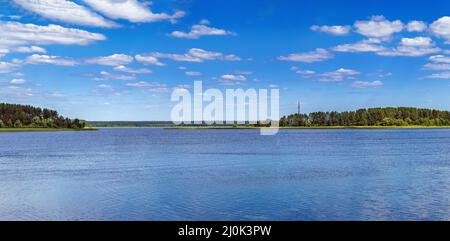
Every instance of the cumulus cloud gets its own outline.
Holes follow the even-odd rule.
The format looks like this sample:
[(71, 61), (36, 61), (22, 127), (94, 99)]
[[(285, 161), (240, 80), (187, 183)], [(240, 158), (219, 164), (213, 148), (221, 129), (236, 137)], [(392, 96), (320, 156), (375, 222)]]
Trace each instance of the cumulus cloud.
[(439, 37), (445, 38), (448, 41), (445, 43), (450, 44), (450, 17), (446, 16), (437, 20), (430, 25), (430, 31), (435, 35)]
[(122, 54), (114, 54), (110, 56), (97, 57), (95, 58), (87, 59), (85, 62), (88, 64), (92, 64), (108, 66), (115, 66), (126, 65), (132, 62), (133, 61), (133, 57), (128, 55)]
[(0, 47), (4, 47), (8, 48), (12, 46), (42, 45), (50, 45), (54, 44), (65, 45), (87, 45), (97, 41), (101, 41), (106, 40), (106, 37), (101, 34), (93, 33), (83, 30), (71, 28), (67, 28), (57, 25), (42, 26), (33, 24), (25, 24), (17, 22), (6, 22), (0, 21)]
[(315, 79), (322, 82), (338, 82), (342, 81), (346, 79), (353, 79), (358, 75), (361, 73), (355, 70), (343, 68), (340, 68), (334, 71), (321, 73), (317, 73), (316, 71), (310, 70), (303, 70), (297, 67), (294, 68), (291, 68), (291, 70), (298, 74), (302, 75), (303, 78), (311, 79)]
[(346, 35), (350, 32), (351, 28), (350, 26), (338, 26), (340, 25), (328, 26), (327, 25), (321, 26), (313, 25), (312, 27), (311, 25), (311, 30), (315, 31), (322, 32), (330, 34), (339, 36), (340, 35)]
[(352, 44), (345, 44), (336, 46), (331, 50), (338, 52), (350, 52), (354, 53), (363, 52), (373, 52), (378, 55), (385, 56), (405, 56), (414, 57), (427, 55), (440, 52), (441, 50), (440, 48), (436, 47), (431, 38), (427, 37), (417, 37), (413, 38), (402, 38), (398, 46), (392, 48), (388, 48), (381, 45), (379, 43), (376, 39), (371, 39), (365, 40)]
[(128, 73), (135, 74), (148, 74), (152, 73), (152, 71), (146, 68), (136, 69), (134, 69), (121, 65), (114, 67), (114, 70)]
[(300, 74), (306, 76), (311, 76), (315, 74), (316, 74), (316, 72), (312, 70), (296, 70), (295, 73)]
[(425, 22), (419, 21), (410, 21), (407, 25), (406, 27), (408, 32), (422, 32), (426, 30), (427, 28), (427, 24)]
[(426, 37), (418, 37), (414, 38), (402, 38), (400, 44), (396, 48), (388, 49), (376, 53), (383, 56), (404, 56), (415, 57), (427, 55), (436, 53), (441, 52), (440, 48), (434, 46), (434, 44), (431, 39), (432, 38)]
[(233, 32), (222, 29), (206, 26), (210, 23), (208, 22), (204, 22), (208, 20), (201, 20), (203, 21), (199, 24), (193, 25), (191, 28), (190, 32), (175, 31), (170, 34), (172, 37), (181, 38), (193, 39), (197, 39), (203, 36), (212, 36), (235, 35), (235, 33)]
[(328, 72), (320, 74), (317, 76), (319, 81), (326, 82), (337, 82), (342, 81), (345, 79), (352, 79), (356, 76), (360, 74), (359, 72), (351, 69), (340, 68), (335, 71), (331, 72)]
[(377, 44), (377, 41), (369, 40), (364, 40), (359, 42), (351, 44), (345, 44), (339, 45), (331, 49), (334, 51), (339, 52), (349, 52), (353, 53), (362, 52), (378, 52), (385, 51), (386, 47)]
[(75, 2), (63, 0), (14, 0), (14, 2), (29, 11), (37, 14), (45, 18), (66, 23), (68, 23), (86, 26), (101, 27), (111, 28), (112, 27), (117, 27), (118, 25), (113, 22), (108, 20), (83, 6), (76, 4)]
[(136, 61), (146, 64), (151, 65), (161, 66), (165, 66), (165, 64), (159, 61), (158, 58), (155, 57), (150, 55), (136, 55), (135, 57)]
[(450, 58), (449, 56), (439, 55), (434, 55), (429, 58), (430, 61), (440, 63), (450, 63)]
[(384, 16), (373, 16), (368, 20), (360, 21), (356, 21), (354, 25), (356, 32), (367, 37), (374, 38), (379, 38), (385, 40), (390, 39), (393, 34), (402, 31), (404, 27), (403, 23), (399, 20), (391, 21), (387, 20)]
[(124, 19), (134, 23), (147, 22), (154, 22), (166, 20), (173, 22), (180, 18), (186, 15), (183, 11), (176, 11), (174, 14), (170, 15), (166, 13), (154, 13), (142, 3), (136, 0), (104, 0), (100, 1), (96, 0), (83, 0), (85, 3), (97, 11), (108, 17), (112, 19)]
[(8, 62), (4, 62), (0, 61), (0, 73), (9, 73), (14, 71), (18, 66), (17, 64), (12, 63)]
[(375, 81), (356, 81), (352, 83), (352, 86), (356, 88), (376, 88), (381, 87), (385, 84), (381, 81), (377, 80)]
[(282, 56), (278, 57), (278, 60), (285, 61), (303, 62), (308, 63), (318, 62), (327, 60), (332, 58), (332, 54), (328, 51), (324, 49), (320, 48), (319, 48), (314, 51), (309, 52), (305, 53), (296, 53), (285, 56)]
[(23, 53), (46, 53), (46, 50), (43, 48), (36, 46), (19, 46), (21, 47), (12, 48), (11, 50), (12, 52)]
[(225, 74), (226, 75), (222, 75), (221, 78), (226, 80), (239, 81), (244, 81), (248, 79), (245, 76), (241, 75)]
[(405, 46), (413, 46), (424, 47), (428, 47), (433, 45), (433, 42), (431, 38), (427, 37), (417, 37), (413, 38), (402, 38), (401, 40), (401, 44)]
[(64, 66), (74, 66), (79, 64), (78, 62), (72, 59), (55, 56), (43, 55), (33, 54), (25, 59), (23, 63), (30, 64), (50, 64)]
[(123, 75), (119, 75), (113, 74), (109, 72), (105, 71), (101, 71), (100, 73), (100, 77), (97, 77), (93, 79), (98, 81), (111, 80), (125, 80), (123, 81), (135, 80), (136, 78), (135, 76)]
[(240, 61), (242, 59), (241, 58), (233, 54), (225, 54), (218, 52), (207, 51), (202, 49), (195, 48), (189, 49), (188, 52), (184, 54), (172, 54), (156, 52), (152, 53), (150, 56), (157, 58), (165, 58), (170, 59), (175, 61), (188, 62), (197, 62), (199, 63), (210, 60), (236, 61)]
[(27, 81), (24, 79), (12, 79), (10, 82), (10, 84), (15, 85), (21, 85), (26, 83)]

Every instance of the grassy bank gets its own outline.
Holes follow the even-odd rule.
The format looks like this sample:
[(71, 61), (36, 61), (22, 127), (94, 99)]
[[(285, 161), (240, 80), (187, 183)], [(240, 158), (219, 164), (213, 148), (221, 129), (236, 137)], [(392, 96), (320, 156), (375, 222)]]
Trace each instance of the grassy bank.
[[(299, 130), (306, 129), (304, 130), (313, 129), (369, 129), (446, 129), (450, 128), (450, 126), (313, 126), (307, 127), (302, 126), (298, 127), (279, 127), (279, 129), (294, 130)], [(241, 126), (233, 127), (229, 126), (223, 127), (225, 126), (203, 126), (199, 127), (193, 126), (186, 126), (182, 127), (177, 127), (163, 128), (169, 130), (219, 130), (242, 129), (259, 129), (262, 127)]]
[(45, 132), (64, 131), (94, 131), (98, 129), (92, 128), (75, 129), (61, 128), (0, 128), (0, 132)]

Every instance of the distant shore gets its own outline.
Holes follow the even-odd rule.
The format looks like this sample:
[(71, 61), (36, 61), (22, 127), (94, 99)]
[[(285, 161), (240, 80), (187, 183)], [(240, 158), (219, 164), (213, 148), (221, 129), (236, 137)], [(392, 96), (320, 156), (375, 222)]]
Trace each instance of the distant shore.
[(99, 129), (93, 128), (74, 129), (66, 128), (0, 128), (0, 132), (47, 132), (66, 131), (95, 131)]
[[(450, 129), (450, 126), (312, 126), (308, 127), (300, 126), (298, 127), (279, 127), (279, 129), (287, 129), (287, 130), (291, 129), (293, 130), (298, 129), (302, 130), (302, 129), (306, 130), (311, 129), (365, 129)], [(237, 129), (235, 130), (244, 129), (260, 129), (265, 127), (236, 126), (238, 127), (227, 126), (223, 127), (217, 126), (185, 126), (183, 127), (168, 127), (163, 129), (170, 130), (230, 130)]]

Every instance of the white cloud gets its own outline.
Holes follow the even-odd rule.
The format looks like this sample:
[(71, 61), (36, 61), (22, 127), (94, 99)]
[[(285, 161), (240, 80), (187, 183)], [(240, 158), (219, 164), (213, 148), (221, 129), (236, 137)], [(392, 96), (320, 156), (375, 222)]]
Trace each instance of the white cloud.
[(350, 26), (341, 26), (337, 25), (333, 26), (325, 26), (327, 25), (321, 26), (313, 25), (312, 27), (311, 25), (311, 30), (316, 31), (322, 32), (330, 34), (339, 36), (340, 35), (346, 35), (350, 32), (351, 28)]
[(10, 87), (0, 89), (0, 93), (3, 95), (16, 97), (19, 98), (26, 98), (35, 96), (35, 91), (34, 91), (30, 88), (23, 88), (19, 87), (16, 85), (11, 85), (13, 86), (8, 86)]
[(160, 87), (164, 86), (157, 82), (151, 82), (139, 81), (141, 82), (131, 83), (127, 83), (126, 86), (133, 87), (143, 88), (146, 87)]
[(398, 20), (390, 21), (384, 18), (384, 16), (373, 16), (370, 20), (362, 21), (356, 21), (354, 25), (356, 32), (367, 37), (375, 38), (379, 38), (384, 40), (388, 39), (395, 33), (399, 32), (403, 30), (404, 26), (402, 22)]
[(438, 64), (432, 63), (428, 63), (423, 66), (424, 69), (435, 70), (450, 70), (450, 64)]
[(242, 82), (240, 81), (232, 81), (224, 79), (219, 79), (219, 81), (218, 81), (220, 85), (229, 86), (237, 86), (242, 85)]
[(33, 54), (25, 59), (24, 62), (28, 64), (51, 64), (63, 66), (74, 66), (79, 64), (78, 62), (72, 59), (55, 56), (43, 55)]
[(98, 57), (89, 59), (85, 61), (88, 64), (92, 64), (108, 66), (113, 66), (126, 65), (132, 62), (133, 61), (133, 57), (128, 55), (122, 54), (114, 54), (110, 56)]
[(135, 74), (148, 74), (152, 73), (152, 71), (146, 68), (136, 69), (129, 68), (125, 66), (121, 65), (114, 67), (114, 70), (128, 73)]
[(402, 38), (401, 40), (401, 44), (405, 46), (413, 46), (424, 47), (428, 47), (434, 45), (432, 39), (428, 37), (416, 37), (414, 38)]
[(246, 77), (242, 75), (238, 75), (226, 74), (227, 75), (222, 75), (221, 78), (226, 80), (239, 81), (244, 81), (248, 79)]
[(238, 61), (242, 60), (238, 56), (231, 54), (227, 55), (221, 54), (223, 53), (217, 52), (208, 51), (201, 49), (197, 48), (193, 48), (188, 51), (188, 55), (193, 56), (191, 57), (198, 58), (204, 60), (215, 60), (234, 61)]
[(434, 47), (434, 43), (432, 42), (431, 38), (427, 37), (418, 37), (414, 38), (402, 38), (400, 44), (396, 48), (388, 49), (376, 53), (382, 56), (404, 56), (415, 57), (427, 55), (437, 53), (442, 51), (440, 48)]
[(376, 39), (372, 39), (364, 40), (354, 44), (345, 44), (336, 46), (331, 50), (338, 52), (351, 52), (355, 53), (360, 52), (373, 52), (381, 56), (405, 56), (414, 57), (427, 55), (440, 52), (442, 50), (434, 46), (432, 39), (428, 37), (416, 37), (414, 38), (402, 38), (400, 43), (397, 47), (393, 48), (389, 48), (379, 45), (379, 41)]
[(175, 31), (170, 34), (172, 36), (178, 38), (197, 39), (203, 36), (212, 36), (231, 35), (236, 35), (233, 32), (225, 30), (207, 26), (206, 24), (210, 24), (203, 21), (205, 21), (206, 20), (202, 20), (204, 24), (197, 24), (192, 26), (190, 32)]
[(94, 78), (94, 80), (101, 81), (106, 80), (110, 80), (112, 79), (117, 80), (123, 80), (127, 81), (131, 80), (135, 80), (137, 78), (134, 76), (122, 75), (118, 75), (110, 73), (106, 71), (101, 71), (100, 73), (100, 77), (99, 77)]
[(437, 53), (441, 51), (442, 50), (436, 47), (430, 47), (422, 48), (420, 47), (408, 46), (401, 45), (397, 47), (396, 48), (387, 50), (382, 52), (378, 52), (377, 54), (383, 56), (400, 56), (413, 57), (417, 57)]
[(426, 30), (427, 28), (427, 24), (425, 22), (419, 21), (412, 21), (408, 23), (406, 27), (408, 32), (422, 32)]
[(165, 13), (154, 13), (149, 9), (142, 3), (136, 0), (101, 0), (103, 1), (95, 0), (82, 0), (87, 4), (97, 11), (112, 19), (125, 19), (129, 21), (134, 23), (145, 22), (155, 22), (159, 21), (168, 20), (174, 22), (179, 18), (180, 18), (186, 15), (183, 11), (177, 11), (172, 15)]
[(384, 51), (385, 47), (378, 45), (375, 43), (373, 43), (369, 40), (365, 40), (352, 44), (347, 44), (339, 45), (331, 49), (334, 51), (339, 52), (350, 52), (354, 53), (361, 52), (377, 52)]
[(0, 21), (0, 47), (5, 46), (8, 48), (12, 46), (41, 45), (50, 45), (54, 44), (67, 45), (87, 45), (93, 42), (98, 41), (106, 40), (106, 37), (101, 34), (93, 33), (83, 30), (71, 28), (67, 28), (57, 25), (42, 26), (33, 24), (25, 24), (17, 22), (6, 22)]
[(62, 22), (86, 26), (103, 27), (109, 28), (119, 26), (113, 22), (108, 20), (97, 14), (91, 11), (85, 7), (77, 4), (75, 2), (63, 0), (14, 0), (14, 2), (27, 10), (35, 13), (49, 19)]
[(434, 79), (450, 79), (450, 72), (446, 71), (448, 72), (436, 73), (425, 77), (425, 78)]
[(14, 85), (18, 85), (25, 84), (27, 81), (24, 79), (12, 79), (10, 82), (10, 84)]
[(13, 71), (18, 67), (17, 65), (13, 63), (5, 62), (0, 61), (0, 73), (9, 73)]
[(434, 55), (429, 58), (430, 61), (440, 63), (450, 63), (450, 58), (449, 56), (439, 55)]
[(316, 72), (311, 70), (298, 70), (294, 73), (300, 74), (305, 76), (308, 75), (312, 75), (316, 74)]
[(10, 51), (14, 52), (21, 53), (46, 53), (46, 50), (43, 48), (36, 46), (21, 46), (19, 47), (14, 48)]
[(381, 87), (385, 84), (381, 81), (377, 80), (375, 81), (357, 81), (353, 82), (352, 86), (356, 88), (376, 88)]
[(192, 71), (188, 71), (184, 73), (188, 76), (199, 76), (203, 75), (199, 72)]
[(6, 54), (7, 54), (11, 51), (8, 49), (1, 49), (0, 47), (0, 58), (6, 56)]
[(111, 85), (103, 84), (99, 84), (101, 85), (97, 85), (97, 88), (106, 89), (112, 90), (113, 89)]
[(360, 74), (359, 72), (351, 69), (350, 69), (341, 68), (337, 70), (332, 72), (328, 72), (321, 74), (320, 74), (317, 76), (319, 80), (319, 81), (326, 82), (336, 82), (341, 81), (345, 79), (351, 79)]
[(191, 48), (187, 53), (183, 54), (169, 54), (165, 53), (155, 52), (150, 55), (156, 58), (165, 58), (170, 59), (175, 61), (190, 62), (203, 62), (208, 60), (212, 60), (235, 61), (239, 61), (242, 59), (241, 58), (237, 56), (232, 54), (226, 55), (222, 53), (218, 52), (207, 51), (202, 49), (195, 48)]
[(353, 79), (358, 75), (361, 73), (357, 71), (350, 69), (341, 68), (334, 71), (322, 73), (318, 73), (314, 71), (310, 70), (303, 70), (298, 68), (294, 68), (291, 70), (298, 74), (302, 75), (303, 78), (311, 79), (315, 79), (322, 82), (338, 82), (342, 81), (346, 79)]
[(165, 64), (160, 62), (156, 57), (149, 55), (136, 55), (135, 57), (136, 61), (146, 64), (160, 66), (165, 66)]
[(303, 62), (310, 63), (324, 61), (329, 59), (332, 58), (332, 54), (328, 51), (324, 49), (319, 48), (314, 51), (309, 52), (305, 53), (299, 53), (291, 54), (287, 56), (282, 56), (278, 57), (278, 60), (286, 61)]
[(445, 38), (447, 41), (446, 43), (450, 44), (450, 18), (448, 15), (437, 20), (430, 25), (430, 31), (435, 35), (439, 37)]

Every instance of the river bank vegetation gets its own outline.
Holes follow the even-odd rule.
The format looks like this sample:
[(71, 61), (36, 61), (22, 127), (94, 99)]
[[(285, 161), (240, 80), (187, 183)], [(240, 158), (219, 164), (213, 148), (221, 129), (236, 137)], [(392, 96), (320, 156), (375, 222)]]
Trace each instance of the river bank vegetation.
[(79, 130), (88, 128), (89, 126), (86, 121), (77, 119), (71, 119), (59, 115), (57, 111), (44, 108), (35, 107), (28, 105), (10, 104), (0, 103), (0, 131), (21, 131), (36, 130), (34, 131), (43, 130)]
[(313, 112), (309, 114), (294, 114), (282, 117), (279, 123), (281, 127), (338, 127), (409, 127), (429, 127), (450, 126), (450, 112), (430, 109), (425, 109), (410, 107), (388, 107), (386, 108), (378, 108), (360, 109), (355, 111), (339, 112)]

